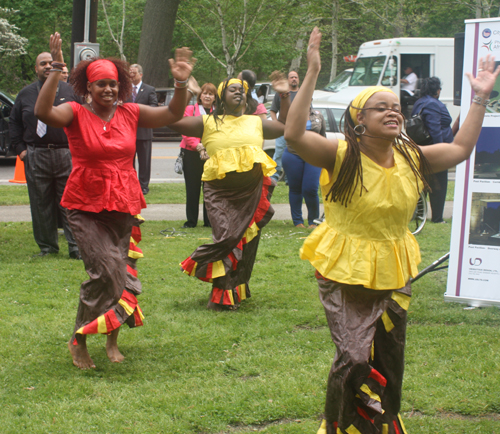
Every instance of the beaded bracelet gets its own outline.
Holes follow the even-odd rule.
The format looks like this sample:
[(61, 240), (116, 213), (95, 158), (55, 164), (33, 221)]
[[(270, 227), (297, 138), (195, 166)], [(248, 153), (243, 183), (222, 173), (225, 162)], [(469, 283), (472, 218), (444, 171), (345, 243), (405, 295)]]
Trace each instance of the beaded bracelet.
[(62, 68), (67, 66), (67, 64), (63, 62), (59, 62), (53, 61), (51, 64), (51, 66), (56, 68), (58, 67), (62, 69)]
[(49, 71), (50, 72), (61, 72), (62, 74), (63, 70), (61, 69), (54, 68)]

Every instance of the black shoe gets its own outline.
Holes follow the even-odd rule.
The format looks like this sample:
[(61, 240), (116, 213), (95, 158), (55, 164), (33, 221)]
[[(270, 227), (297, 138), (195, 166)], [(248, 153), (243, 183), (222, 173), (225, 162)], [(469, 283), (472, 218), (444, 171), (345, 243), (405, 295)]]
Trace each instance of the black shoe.
[(70, 259), (81, 260), (82, 260), (82, 258), (79, 252), (80, 251), (73, 251), (69, 253), (69, 255)]
[(149, 192), (149, 188), (143, 188), (142, 191), (143, 195), (147, 195)]
[(32, 256), (32, 258), (36, 258), (48, 256), (50, 253), (46, 251), (41, 251), (41, 252)]
[(183, 228), (194, 228), (197, 226), (190, 223), (186, 222), (182, 227)]

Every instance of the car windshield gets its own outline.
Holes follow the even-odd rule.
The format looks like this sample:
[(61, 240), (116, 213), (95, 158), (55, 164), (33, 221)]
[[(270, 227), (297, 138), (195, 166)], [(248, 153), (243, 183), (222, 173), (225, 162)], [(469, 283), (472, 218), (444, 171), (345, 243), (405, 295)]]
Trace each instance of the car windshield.
[(347, 86), (352, 75), (352, 69), (350, 70), (346, 70), (342, 72), (331, 82), (326, 86), (324, 87), (323, 91), (337, 92)]
[(349, 83), (350, 86), (372, 86), (377, 85), (386, 60), (386, 56), (378, 56), (376, 57), (362, 57), (357, 59), (355, 65), (353, 74)]

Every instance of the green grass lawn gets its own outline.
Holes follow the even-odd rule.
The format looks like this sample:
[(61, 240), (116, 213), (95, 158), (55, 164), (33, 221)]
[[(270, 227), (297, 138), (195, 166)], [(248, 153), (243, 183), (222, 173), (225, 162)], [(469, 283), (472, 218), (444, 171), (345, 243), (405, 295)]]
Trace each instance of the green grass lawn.
[[(181, 274), (178, 264), (200, 244), (210, 239), (210, 230), (199, 227), (169, 238), (159, 234), (163, 228), (179, 228), (182, 222), (145, 222), (141, 246), (146, 256), (138, 264), (143, 293), (139, 300), (145, 315), (144, 327), (131, 330), (125, 327), (120, 336), (120, 347), (126, 358), (123, 364), (109, 364), (104, 351), (105, 336), (89, 336), (89, 350), (98, 369), (81, 371), (73, 367), (66, 345), (73, 327), (78, 302), (80, 282), (86, 278), (82, 263), (68, 259), (67, 246), (61, 236), (62, 253), (45, 258), (31, 259), (37, 249), (32, 236), (31, 223), (0, 223), (0, 337), (2, 344), (0, 348), (0, 433), (124, 433), (211, 434), (264, 433), (315, 434), (323, 411), (326, 381), (334, 353), (312, 268), (298, 257), (298, 250), (309, 231), (295, 229), (290, 222), (274, 221), (265, 228), (250, 285), (252, 295), (237, 312), (215, 312), (205, 310), (210, 285)], [(495, 308), (464, 310), (464, 305), (443, 302), (447, 271), (439, 271), (421, 278), (413, 287), (413, 299), (410, 307), (402, 413), (409, 434), (440, 433), (500, 433), (500, 342), (498, 338), (500, 311)], [(422, 248), (422, 268), (448, 251), (450, 225), (427, 224), (418, 238)]]
[[(154, 183), (149, 185), (150, 191), (145, 197), (147, 204), (174, 204), (185, 203), (186, 198), (185, 193), (185, 187), (184, 183), (166, 183), (156, 184)], [(0, 206), (11, 205), (29, 205), (28, 189), (26, 185), (0, 185)], [(273, 203), (288, 203), (288, 187), (281, 181), (274, 190), (273, 199)]]

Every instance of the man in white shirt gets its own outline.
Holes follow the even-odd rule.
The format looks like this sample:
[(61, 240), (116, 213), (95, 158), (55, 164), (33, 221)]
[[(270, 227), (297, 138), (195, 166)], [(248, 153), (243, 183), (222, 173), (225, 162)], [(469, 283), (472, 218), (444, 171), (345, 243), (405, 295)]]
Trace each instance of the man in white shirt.
[(405, 77), (401, 79), (401, 90), (406, 92), (411, 96), (413, 96), (416, 85), (417, 79), (418, 79), (417, 75), (413, 72), (413, 69), (409, 66), (408, 66), (404, 69)]
[(401, 93), (400, 91), (402, 110), (403, 108), (403, 113), (407, 118), (409, 114), (408, 106), (413, 104), (416, 99), (414, 96), (414, 92), (416, 87), (416, 83), (418, 79), (417, 75), (413, 71), (412, 67), (407, 66), (403, 69), (405, 76), (401, 80)]

